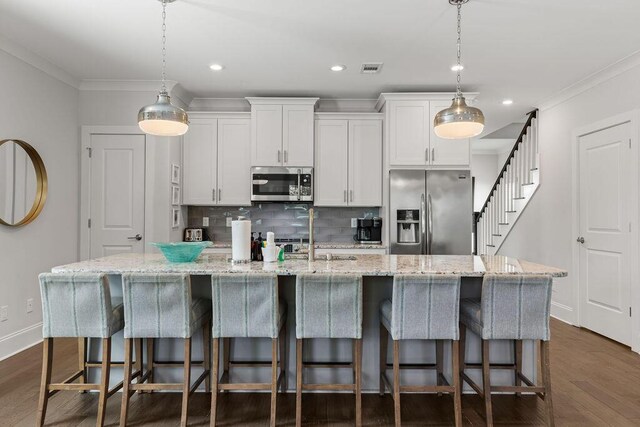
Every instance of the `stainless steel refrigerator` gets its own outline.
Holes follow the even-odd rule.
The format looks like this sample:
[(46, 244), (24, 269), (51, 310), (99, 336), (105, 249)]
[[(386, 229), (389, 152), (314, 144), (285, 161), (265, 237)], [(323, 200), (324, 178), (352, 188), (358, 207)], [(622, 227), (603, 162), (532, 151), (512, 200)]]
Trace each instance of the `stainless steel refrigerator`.
[(467, 255), (472, 253), (472, 225), (473, 203), (472, 181), (470, 171), (410, 170), (390, 170), (390, 254), (399, 254)]

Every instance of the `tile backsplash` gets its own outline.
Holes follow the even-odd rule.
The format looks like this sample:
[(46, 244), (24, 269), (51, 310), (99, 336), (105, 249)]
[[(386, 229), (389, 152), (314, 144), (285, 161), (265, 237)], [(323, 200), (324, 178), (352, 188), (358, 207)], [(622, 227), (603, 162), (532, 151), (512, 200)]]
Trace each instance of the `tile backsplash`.
[[(209, 217), (209, 225), (206, 229), (211, 240), (220, 243), (231, 242), (231, 228), (226, 225), (227, 218), (235, 219), (239, 216), (244, 216), (252, 221), (252, 232), (261, 232), (265, 238), (267, 231), (275, 232), (276, 238), (308, 239), (308, 210), (311, 204), (281, 203), (264, 203), (248, 207), (218, 207), (188, 206), (187, 227), (202, 227), (204, 217)], [(379, 215), (379, 208), (325, 207), (315, 207), (314, 223), (315, 229), (314, 237), (316, 242), (351, 243), (355, 234), (355, 228), (351, 228), (351, 218), (374, 217)]]

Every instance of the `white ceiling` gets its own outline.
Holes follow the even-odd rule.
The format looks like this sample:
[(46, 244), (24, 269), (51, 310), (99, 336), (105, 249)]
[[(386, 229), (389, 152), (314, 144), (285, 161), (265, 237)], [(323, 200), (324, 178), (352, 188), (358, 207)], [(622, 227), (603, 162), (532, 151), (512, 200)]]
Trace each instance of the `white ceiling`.
[[(380, 92), (453, 90), (455, 78), (449, 67), (455, 62), (455, 8), (445, 0), (180, 0), (168, 6), (168, 77), (198, 97), (289, 96), (315, 95), (325, 98), (376, 98)], [(639, 0), (472, 0), (463, 7), (463, 90), (480, 92), (478, 103), (487, 117), (487, 133), (515, 121), (543, 99), (640, 49), (640, 31), (636, 31), (640, 10)], [(156, 0), (0, 0), (0, 34), (41, 56), (80, 79), (158, 79), (160, 63), (160, 3)], [(364, 61), (385, 62), (380, 75), (360, 75), (359, 66)], [(327, 69), (334, 64), (347, 64), (347, 71), (334, 74)], [(224, 72), (214, 73), (207, 68), (214, 62), (226, 65)], [(515, 101), (511, 107), (502, 106), (500, 100), (509, 97)]]

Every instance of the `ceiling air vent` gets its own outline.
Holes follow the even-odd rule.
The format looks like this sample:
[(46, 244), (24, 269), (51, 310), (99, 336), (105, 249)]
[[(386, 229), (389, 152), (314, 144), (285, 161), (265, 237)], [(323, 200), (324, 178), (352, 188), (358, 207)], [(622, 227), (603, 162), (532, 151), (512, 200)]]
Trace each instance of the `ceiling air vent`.
[(375, 62), (371, 62), (369, 63), (363, 63), (361, 67), (361, 71), (359, 71), (363, 74), (374, 74), (379, 73), (383, 65), (384, 64), (380, 62), (374, 63)]

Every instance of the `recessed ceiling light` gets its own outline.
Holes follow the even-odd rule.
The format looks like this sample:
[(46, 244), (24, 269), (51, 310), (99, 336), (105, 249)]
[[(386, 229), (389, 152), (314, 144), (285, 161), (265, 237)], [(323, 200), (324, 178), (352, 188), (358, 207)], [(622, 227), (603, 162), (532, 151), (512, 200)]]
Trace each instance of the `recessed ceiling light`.
[(506, 99), (502, 101), (502, 104), (505, 105), (509, 105), (513, 104), (513, 100), (509, 99)]
[(451, 67), (451, 70), (455, 72), (460, 71), (461, 71), (465, 68), (464, 67), (462, 64), (458, 65), (456, 64)]
[(224, 66), (219, 64), (212, 64), (210, 67), (211, 70), (216, 71), (220, 71), (224, 69)]
[(338, 72), (343, 71), (347, 68), (346, 67), (345, 65), (341, 65), (337, 64), (338, 65), (334, 65), (330, 68), (332, 72), (333, 71)]

